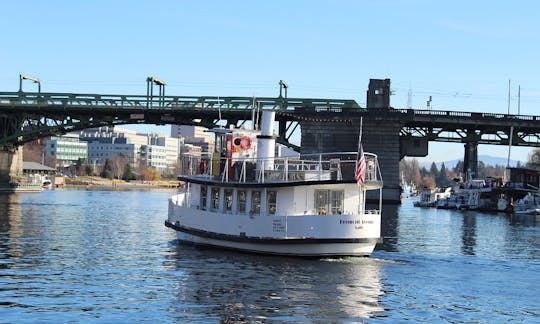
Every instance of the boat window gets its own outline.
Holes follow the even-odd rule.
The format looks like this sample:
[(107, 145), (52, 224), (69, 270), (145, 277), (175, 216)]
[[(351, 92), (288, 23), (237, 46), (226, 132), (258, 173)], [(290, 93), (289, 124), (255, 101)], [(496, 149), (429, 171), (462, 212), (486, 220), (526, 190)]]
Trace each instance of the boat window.
[(231, 212), (232, 210), (233, 192), (233, 190), (231, 189), (225, 189), (224, 193), (225, 199), (225, 209), (227, 212)]
[(212, 188), (211, 195), (212, 202), (211, 200), (212, 205), (211, 205), (213, 210), (218, 210), (219, 208), (219, 188)]
[(315, 207), (316, 211), (320, 214), (326, 214), (327, 210), (328, 210), (329, 200), (329, 190), (315, 190)]
[(206, 209), (207, 201), (207, 187), (205, 186), (201, 186), (200, 189), (200, 209), (204, 210)]
[(242, 190), (239, 190), (237, 194), (238, 204), (238, 212), (241, 213), (245, 213), (246, 211), (246, 191)]
[(275, 191), (267, 191), (267, 202), (268, 214), (270, 215), (274, 215), (276, 212), (276, 202), (277, 192)]
[(260, 214), (261, 200), (261, 192), (259, 191), (252, 191), (251, 202), (251, 209), (252, 213), (256, 214)]
[(339, 190), (337, 191), (331, 191), (331, 193), (330, 210), (332, 214), (341, 214), (343, 210), (344, 195), (344, 191), (343, 190)]
[(320, 214), (327, 214), (327, 212), (334, 214), (340, 214), (343, 212), (344, 196), (344, 190), (315, 190), (315, 207), (316, 211)]

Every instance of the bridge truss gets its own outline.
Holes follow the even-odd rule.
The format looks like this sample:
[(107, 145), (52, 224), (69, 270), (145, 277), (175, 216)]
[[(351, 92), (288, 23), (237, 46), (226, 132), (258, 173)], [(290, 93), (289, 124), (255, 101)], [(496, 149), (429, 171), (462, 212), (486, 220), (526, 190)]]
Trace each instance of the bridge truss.
[(291, 142), (291, 137), (301, 123), (305, 121), (331, 123), (351, 123), (358, 122), (361, 116), (371, 120), (398, 122), (401, 126), (400, 137), (423, 138), (429, 141), (508, 145), (512, 137), (512, 145), (540, 147), (540, 116), (509, 115), (505, 114), (403, 109), (363, 109), (354, 100), (289, 98), (279, 97), (275, 98), (225, 97), (206, 97), (84, 94), (19, 92), (0, 92), (0, 150), (11, 150), (25, 143), (44, 137), (100, 126), (128, 124), (173, 124), (196, 125), (207, 127), (235, 125), (239, 126), (249, 121), (257, 122), (260, 111), (266, 108), (278, 111), (276, 118), (279, 125), (278, 142), (298, 150), (300, 148)]
[(240, 126), (247, 121), (258, 121), (262, 109), (278, 110), (279, 135), (278, 142), (299, 149), (289, 140), (298, 126), (298, 121), (294, 117), (294, 109), (299, 107), (327, 111), (338, 111), (349, 108), (361, 108), (352, 100), (277, 98), (219, 97), (150, 96), (46, 93), (11, 92), (0, 92), (0, 148), (8, 150), (39, 138), (90, 128), (109, 125), (134, 124), (154, 124), (158, 125), (171, 124), (197, 125), (211, 128), (219, 124)]

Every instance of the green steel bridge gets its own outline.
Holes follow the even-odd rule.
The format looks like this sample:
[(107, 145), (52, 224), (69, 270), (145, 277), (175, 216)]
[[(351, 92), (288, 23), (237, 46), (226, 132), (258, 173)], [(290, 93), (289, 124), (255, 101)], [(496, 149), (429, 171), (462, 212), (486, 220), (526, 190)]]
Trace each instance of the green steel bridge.
[(239, 125), (257, 118), (259, 112), (264, 109), (276, 110), (279, 127), (278, 142), (299, 150), (299, 147), (290, 141), (292, 135), (303, 122), (327, 124), (355, 124), (362, 117), (375, 121), (396, 122), (400, 124), (400, 137), (433, 141), (503, 145), (508, 145), (512, 137), (512, 145), (521, 146), (540, 147), (540, 116), (533, 116), (470, 112), (381, 108), (361, 108), (354, 100), (290, 98), (278, 97), (206, 97), (88, 94), (25, 92), (0, 92), (0, 150), (10, 150), (35, 139), (99, 126), (129, 124), (181, 124), (213, 127), (219, 123), (229, 125)]
[[(22, 170), (22, 150), (17, 150), (22, 144), (41, 138), (94, 127), (127, 124), (177, 124), (198, 125), (206, 127), (235, 125), (240, 126), (249, 121), (257, 123), (261, 110), (270, 109), (275, 110), (278, 127), (278, 141), (303, 153), (312, 153), (324, 151), (356, 151), (360, 120), (364, 119), (362, 141), (365, 149), (378, 155), (384, 181), (383, 200), (399, 202), (400, 193), (399, 162), (404, 156), (427, 156), (429, 141), (464, 143), (464, 172), (476, 174), (478, 162), (478, 144), (506, 145), (540, 147), (540, 116), (531, 116), (476, 112), (397, 109), (389, 107), (389, 93), (385, 93), (385, 100), (370, 106), (370, 89), (368, 93), (368, 108), (362, 108), (353, 100), (289, 98), (285, 96), (271, 97), (198, 97), (154, 95), (149, 91), (147, 95), (115, 95), (29, 92), (0, 92), (0, 187), (13, 182), (13, 170)], [(300, 133), (300, 146), (291, 142), (292, 135)]]
[(109, 125), (132, 124), (154, 124), (159, 125), (172, 124), (198, 125), (210, 128), (224, 122), (228, 125), (241, 125), (258, 117), (261, 110), (270, 109), (278, 111), (279, 137), (280, 142), (296, 148), (289, 140), (292, 134), (298, 126), (298, 119), (293, 116), (296, 108), (313, 109), (317, 111), (328, 111), (341, 112), (346, 109), (361, 109), (354, 100), (276, 98), (222, 97), (151, 96), (135, 95), (113, 95), (60, 93), (0, 92), (0, 148), (8, 150), (39, 138), (89, 128)]

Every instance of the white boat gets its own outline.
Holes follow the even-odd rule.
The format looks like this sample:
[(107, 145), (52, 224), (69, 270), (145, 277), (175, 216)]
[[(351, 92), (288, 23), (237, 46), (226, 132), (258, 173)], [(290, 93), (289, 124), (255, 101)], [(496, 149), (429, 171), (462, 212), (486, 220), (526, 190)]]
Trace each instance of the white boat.
[[(364, 152), (365, 170), (363, 183), (359, 186), (355, 177), (358, 152), (318, 154), (284, 158), (274, 157), (275, 141), (273, 134), (274, 111), (263, 111), (261, 131), (242, 129), (220, 129), (216, 131), (216, 148), (222, 151), (210, 157), (187, 155), (181, 156), (186, 174), (179, 177), (184, 183), (185, 191), (174, 195), (169, 200), (169, 213), (164, 225), (175, 230), (180, 241), (201, 245), (267, 254), (316, 257), (329, 256), (370, 256), (377, 242), (381, 242), (380, 233), (383, 185), (376, 155)], [(366, 209), (366, 193), (371, 192), (378, 203), (374, 208)]]
[(540, 215), (540, 200), (536, 194), (528, 193), (524, 197), (513, 202), (508, 203), (507, 197), (501, 196), (498, 202), (498, 206), (500, 211), (506, 211), (514, 214), (521, 215)]
[(412, 204), (416, 207), (438, 207), (441, 202), (451, 196), (451, 188), (449, 187), (444, 189), (435, 188), (437, 189), (433, 190), (427, 187), (424, 187), (420, 194), (420, 199), (416, 201)]
[(51, 180), (47, 178), (43, 180), (42, 185), (43, 189), (52, 189), (53, 184)]

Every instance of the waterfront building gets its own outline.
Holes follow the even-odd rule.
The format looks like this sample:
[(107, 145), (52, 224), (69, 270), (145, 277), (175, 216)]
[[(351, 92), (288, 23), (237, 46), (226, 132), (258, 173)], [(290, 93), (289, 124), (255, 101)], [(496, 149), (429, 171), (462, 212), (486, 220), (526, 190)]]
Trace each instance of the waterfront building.
[(190, 144), (196, 146), (201, 147), (203, 152), (214, 152), (214, 139), (212, 134), (208, 132), (206, 128), (200, 126), (186, 125), (171, 125), (171, 137), (178, 138), (183, 138), (185, 144)]
[(88, 143), (88, 159), (90, 164), (99, 165), (103, 165), (107, 159), (109, 159), (120, 156), (128, 163), (134, 167), (139, 166), (142, 164), (153, 168), (160, 171), (163, 171), (169, 168), (174, 168), (177, 164), (181, 140), (154, 133), (150, 134), (145, 134), (112, 126), (110, 127), (102, 127), (85, 130), (80, 133), (81, 139)]
[(44, 156), (47, 161), (54, 161), (55, 167), (68, 167), (76, 164), (80, 160), (86, 159), (88, 154), (88, 147), (86, 142), (80, 140), (78, 134), (68, 134), (61, 136), (54, 136), (47, 138), (43, 141), (44, 148), (43, 152)]
[(153, 133), (149, 135), (147, 149), (149, 151), (148, 160), (148, 165), (158, 169), (170, 169), (176, 167), (178, 163), (178, 159), (181, 145), (183, 144), (183, 138), (175, 138)]

